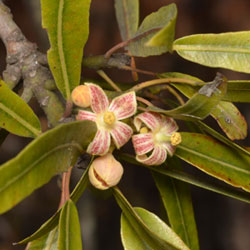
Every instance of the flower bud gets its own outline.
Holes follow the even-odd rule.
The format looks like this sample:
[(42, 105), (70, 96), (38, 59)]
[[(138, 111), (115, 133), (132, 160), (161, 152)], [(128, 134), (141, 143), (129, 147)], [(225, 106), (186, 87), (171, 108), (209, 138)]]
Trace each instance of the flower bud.
[(107, 153), (106, 155), (96, 158), (91, 165), (88, 173), (89, 175), (89, 179), (91, 183), (95, 188), (103, 190), (107, 189), (114, 186), (118, 184), (123, 174), (123, 168), (121, 164), (115, 159), (111, 153)]
[(79, 85), (73, 90), (71, 95), (73, 103), (78, 106), (81, 107), (85, 108), (90, 106), (91, 102), (90, 96), (89, 89), (87, 86), (83, 85)]

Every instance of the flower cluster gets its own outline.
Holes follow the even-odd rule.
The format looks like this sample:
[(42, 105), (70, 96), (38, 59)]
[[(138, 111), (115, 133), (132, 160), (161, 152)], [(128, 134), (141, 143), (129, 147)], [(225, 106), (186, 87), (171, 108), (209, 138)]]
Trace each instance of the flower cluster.
[(174, 154), (175, 148), (181, 141), (181, 135), (177, 132), (178, 128), (176, 123), (173, 119), (154, 112), (147, 112), (141, 113), (134, 118), (134, 125), (139, 134), (133, 135), (133, 129), (124, 122), (120, 121), (132, 116), (136, 113), (137, 109), (136, 97), (135, 92), (129, 92), (121, 95), (115, 98), (110, 102), (104, 91), (97, 85), (90, 83), (86, 83), (72, 92), (72, 99), (75, 104), (82, 107), (90, 106), (93, 112), (83, 110), (79, 110), (76, 120), (90, 120), (96, 123), (97, 127), (97, 132), (93, 140), (89, 145), (87, 149), (88, 153), (94, 155), (101, 155), (92, 164), (90, 168), (89, 175), (91, 183), (96, 187), (100, 189), (105, 189), (115, 185), (118, 183), (123, 173), (121, 163), (117, 162), (109, 151), (112, 141), (118, 149), (128, 142), (131, 137), (136, 154), (137, 161), (147, 165), (159, 165), (165, 162), (168, 153), (171, 157)]

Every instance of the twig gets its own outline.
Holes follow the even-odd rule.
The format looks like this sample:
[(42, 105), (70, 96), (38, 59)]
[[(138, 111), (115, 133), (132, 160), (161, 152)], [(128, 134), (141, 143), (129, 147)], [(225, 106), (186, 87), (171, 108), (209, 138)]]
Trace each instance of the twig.
[(104, 71), (100, 70), (98, 70), (97, 73), (109, 84), (110, 84), (111, 87), (115, 90), (119, 92), (123, 91), (110, 79)]

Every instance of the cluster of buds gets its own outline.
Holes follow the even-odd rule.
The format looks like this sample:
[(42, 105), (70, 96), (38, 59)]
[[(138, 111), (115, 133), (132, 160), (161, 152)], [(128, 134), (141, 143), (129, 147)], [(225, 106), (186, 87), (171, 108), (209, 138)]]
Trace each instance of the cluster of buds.
[(147, 165), (161, 165), (166, 159), (168, 153), (171, 157), (173, 155), (176, 147), (181, 141), (180, 133), (176, 132), (179, 128), (173, 119), (154, 112), (144, 112), (134, 117), (134, 125), (139, 134), (133, 135), (133, 129), (128, 125), (121, 121), (134, 115), (137, 110), (137, 105), (135, 92), (129, 92), (121, 95), (115, 98), (110, 102), (104, 91), (97, 85), (90, 83), (85, 83), (85, 85), (81, 85), (74, 89), (72, 93), (72, 99), (75, 104), (80, 107), (90, 107), (92, 111), (80, 110), (76, 118), (78, 120), (90, 120), (96, 123), (97, 127), (97, 132), (93, 140), (89, 145), (87, 149), (88, 153), (94, 155), (100, 155), (100, 157), (95, 159), (92, 164), (89, 171), (89, 178), (91, 183), (97, 188), (102, 190), (116, 185), (120, 180), (123, 173), (123, 169), (121, 165), (113, 156), (109, 151), (112, 141), (118, 149), (128, 142), (131, 137), (136, 154), (136, 160)]

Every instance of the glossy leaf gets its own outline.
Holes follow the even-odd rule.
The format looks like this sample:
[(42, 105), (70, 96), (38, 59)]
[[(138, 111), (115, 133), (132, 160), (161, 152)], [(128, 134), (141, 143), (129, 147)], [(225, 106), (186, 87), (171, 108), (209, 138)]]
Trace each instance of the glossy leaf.
[[(152, 232), (159, 236), (167, 241), (171, 242), (176, 247), (173, 249), (188, 249), (183, 242), (175, 232), (169, 227), (158, 217), (154, 214), (142, 208), (136, 207), (138, 208), (134, 208), (135, 211), (145, 224), (145, 225), (149, 227)], [(158, 248), (153, 248), (148, 245), (145, 241), (145, 239), (140, 237), (124, 213), (122, 213), (121, 222), (121, 232), (122, 242), (125, 250), (129, 250), (131, 249), (135, 250), (154, 249), (160, 249)], [(162, 249), (169, 249), (167, 248), (159, 248)]]
[(168, 162), (170, 158), (170, 157), (167, 158), (167, 162), (162, 165), (157, 167), (153, 166), (149, 166), (143, 165), (135, 160), (133, 156), (127, 154), (121, 153), (123, 154), (119, 154), (120, 159), (139, 166), (145, 167), (155, 172), (174, 178), (174, 179), (182, 181), (200, 188), (233, 198), (247, 203), (250, 203), (250, 194), (241, 190), (232, 187), (223, 183), (214, 182), (210, 180), (206, 179), (202, 179), (196, 176), (187, 173), (181, 170), (179, 170), (168, 168)]
[(40, 122), (38, 118), (28, 104), (26, 103), (15, 93), (0, 79), (0, 127), (1, 127), (14, 134), (27, 137), (34, 137), (38, 136), (41, 132)]
[[(166, 210), (170, 224), (173, 230), (177, 233), (190, 249), (195, 250), (199, 250), (199, 244), (197, 231), (192, 202), (189, 186), (185, 183), (155, 172), (152, 172), (156, 185), (160, 193), (162, 201)], [(168, 168), (177, 168), (176, 164), (171, 166), (168, 163)]]
[(59, 126), (45, 133), (32, 142), (17, 156), (13, 159), (0, 166), (0, 201), (1, 199), (0, 213), (7, 211), (38, 188), (46, 183), (55, 175), (65, 170), (74, 163), (79, 154), (84, 152), (85, 149), (93, 138), (96, 131), (96, 127), (94, 123), (89, 121), (78, 121)]
[(178, 39), (174, 42), (173, 49), (177, 51), (180, 56), (186, 59), (206, 66), (213, 67), (227, 68), (232, 70), (241, 72), (250, 73), (250, 52), (249, 54), (250, 40), (249, 42), (250, 31), (244, 31), (240, 32), (232, 32), (216, 34), (200, 34), (183, 37)]
[[(127, 221), (126, 225), (130, 225), (137, 235), (138, 240), (143, 241), (143, 245), (147, 247), (143, 249), (187, 249), (185, 245), (179, 237), (164, 223), (160, 219), (154, 215), (150, 214), (148, 211), (146, 215), (142, 212), (137, 212), (128, 202), (122, 194), (117, 188), (112, 188), (114, 196), (124, 215)], [(122, 236), (123, 241), (126, 237), (123, 229)], [(161, 226), (162, 231), (157, 229)], [(135, 245), (139, 243), (134, 242)], [(128, 249), (125, 245), (125, 249)]]
[(225, 96), (224, 95), (224, 100), (234, 102), (244, 102), (249, 103), (250, 101), (250, 81), (243, 80), (241, 81), (235, 81), (231, 80), (233, 81), (228, 81), (228, 90)]
[(53, 229), (53, 230), (42, 237), (29, 243), (28, 244), (25, 250), (58, 250), (58, 229), (57, 227)]
[(116, 18), (118, 22), (120, 33), (123, 41), (125, 41), (129, 39), (133, 36), (134, 36), (138, 28), (139, 18), (139, 1), (137, 0), (115, 0), (115, 4)]
[(172, 51), (172, 44), (174, 39), (175, 31), (175, 26), (177, 14), (177, 9), (175, 4), (171, 4), (163, 7), (158, 10), (158, 11), (151, 14), (146, 17), (143, 21), (136, 33), (133, 40), (129, 44), (127, 47), (130, 52), (133, 56), (147, 57), (153, 55), (159, 55), (168, 51)]
[(77, 209), (74, 203), (70, 200), (69, 199), (63, 207), (60, 216), (58, 230), (59, 228), (58, 237), (58, 250), (82, 250), (81, 231), (79, 219), (79, 218)]
[(250, 176), (250, 157), (245, 154), (235, 150), (217, 141), (212, 138), (202, 134), (188, 133), (181, 133), (182, 139), (182, 143), (178, 146), (176, 150), (175, 155), (210, 175), (214, 176), (214, 177), (224, 181), (229, 184), (233, 186), (240, 187), (245, 190), (249, 192), (250, 190), (250, 184), (249, 180)]
[(218, 104), (225, 93), (227, 88), (227, 83), (225, 78), (221, 76), (217, 76), (213, 82), (205, 85), (200, 89), (198, 93), (194, 94), (185, 104), (181, 106), (171, 110), (164, 110), (157, 108), (153, 107), (153, 108), (149, 107), (152, 111), (159, 112), (173, 117), (177, 119), (190, 120), (201, 120), (207, 117), (213, 109)]
[(70, 100), (71, 91), (79, 84), (81, 71), (81, 64), (83, 53), (83, 48), (87, 40), (89, 32), (89, 16), (90, 0), (70, 0), (72, 1), (64, 0), (55, 1), (47, 0), (41, 0), (42, 17), (43, 27), (47, 29), (51, 47), (48, 53), (48, 59), (49, 65), (55, 79), (56, 85), (66, 99)]
[(217, 121), (219, 125), (226, 134), (231, 140), (238, 140), (246, 138), (247, 134), (247, 123), (244, 117), (235, 105), (229, 102), (220, 101), (218, 105), (217, 104), (216, 109), (212, 110), (211, 114), (213, 118)]

